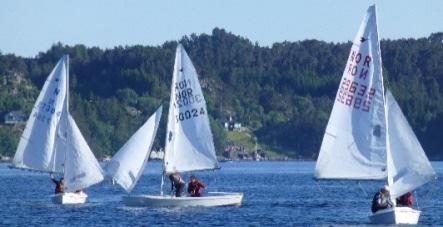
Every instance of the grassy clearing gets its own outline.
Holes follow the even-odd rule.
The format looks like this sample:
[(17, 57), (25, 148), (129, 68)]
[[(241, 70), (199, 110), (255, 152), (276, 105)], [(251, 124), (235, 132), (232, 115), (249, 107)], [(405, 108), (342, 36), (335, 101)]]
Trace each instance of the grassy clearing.
[[(227, 136), (228, 140), (229, 140), (240, 146), (244, 146), (247, 153), (251, 153), (255, 151), (255, 144), (254, 135), (248, 132), (229, 131), (231, 132), (227, 132)], [(272, 147), (261, 143), (258, 143), (258, 149), (263, 149), (266, 154), (266, 156), (270, 159), (283, 159), (283, 158), (288, 156), (289, 152), (286, 150), (279, 148)]]

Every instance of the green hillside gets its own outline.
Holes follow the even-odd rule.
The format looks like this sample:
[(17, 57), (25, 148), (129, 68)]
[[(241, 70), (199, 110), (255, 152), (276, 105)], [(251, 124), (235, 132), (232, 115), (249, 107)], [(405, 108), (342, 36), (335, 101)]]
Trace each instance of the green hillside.
[[(277, 43), (269, 47), (262, 47), (246, 39), (216, 28), (211, 34), (191, 35), (180, 40), (188, 52), (196, 67), (208, 105), (217, 150), (221, 155), (231, 135), (224, 131), (223, 122), (230, 116), (247, 128), (251, 135), (257, 137), (261, 147), (267, 150), (282, 153), (282, 156), (309, 158), (315, 157), (319, 149), (323, 134), (350, 48), (351, 43), (330, 43), (314, 40)], [(70, 67), (71, 111), (82, 132), (97, 156), (113, 155), (161, 103), (167, 110), (176, 42), (167, 42), (160, 46), (129, 46), (103, 50), (95, 47), (56, 45), (32, 58), (25, 58), (0, 53), (0, 111), (3, 117), (6, 112), (19, 110), (28, 115), (47, 76), (63, 54), (70, 54)], [(381, 46), (385, 81), (396, 97), (429, 157), (433, 159), (443, 159), (440, 131), (443, 127), (443, 33), (435, 33), (426, 38), (415, 39), (383, 40)], [(23, 125), (10, 125), (0, 124), (0, 155), (13, 155)], [(163, 116), (155, 144), (156, 148), (162, 147), (164, 142), (166, 116)]]

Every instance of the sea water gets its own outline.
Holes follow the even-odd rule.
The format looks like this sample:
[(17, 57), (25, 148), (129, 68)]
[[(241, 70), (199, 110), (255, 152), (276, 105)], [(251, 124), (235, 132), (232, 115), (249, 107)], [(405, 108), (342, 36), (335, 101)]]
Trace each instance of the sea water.
[[(66, 206), (52, 204), (50, 197), (54, 189), (54, 185), (47, 174), (13, 169), (9, 169), (7, 163), (0, 164), (0, 225), (25, 226), (45, 226), (49, 225), (66, 226), (162, 226), (286, 226), (327, 225), (367, 225), (372, 196), (383, 183), (378, 181), (317, 181), (313, 178), (314, 162), (287, 161), (289, 162), (229, 162), (221, 163), (221, 170), (193, 173), (209, 186), (207, 191), (244, 192), (244, 199), (241, 207), (191, 208), (163, 208), (127, 207), (120, 201), (125, 192), (109, 180), (85, 189), (90, 198), (86, 204)], [(443, 162), (432, 162), (440, 178), (418, 189), (415, 195), (415, 205), (422, 209), (419, 225), (428, 225), (443, 226), (443, 183), (441, 179), (443, 172)], [(161, 178), (161, 162), (149, 162), (133, 193), (159, 194)], [(170, 193), (170, 185), (167, 180), (164, 189), (165, 193)], [(187, 180), (189, 173), (182, 176)]]

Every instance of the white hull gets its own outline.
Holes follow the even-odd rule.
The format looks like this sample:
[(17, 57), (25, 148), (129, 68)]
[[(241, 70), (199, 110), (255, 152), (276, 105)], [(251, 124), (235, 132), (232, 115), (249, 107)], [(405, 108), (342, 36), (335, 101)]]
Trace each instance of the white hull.
[(369, 216), (370, 222), (373, 224), (409, 224), (414, 225), (418, 223), (419, 218), (421, 211), (415, 210), (409, 207), (394, 207), (396, 208), (392, 208), (380, 210), (373, 214)]
[(161, 207), (176, 207), (199, 206), (207, 207), (222, 206), (240, 206), (243, 198), (243, 193), (210, 193), (211, 195), (199, 197), (180, 197), (148, 195), (129, 195), (123, 197), (123, 203), (128, 206), (138, 206)]
[(58, 204), (82, 204), (86, 202), (87, 196), (88, 195), (83, 192), (75, 193), (71, 193), (68, 192), (64, 193), (60, 193), (53, 196), (52, 195), (52, 199), (53, 203)]

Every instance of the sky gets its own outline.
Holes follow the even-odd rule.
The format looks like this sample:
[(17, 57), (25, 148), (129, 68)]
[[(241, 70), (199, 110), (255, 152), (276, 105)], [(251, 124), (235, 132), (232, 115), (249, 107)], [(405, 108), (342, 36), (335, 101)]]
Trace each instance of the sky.
[(210, 34), (213, 28), (218, 27), (256, 42), (263, 46), (269, 46), (276, 42), (315, 39), (331, 42), (345, 42), (353, 39), (368, 6), (376, 2), (380, 37), (389, 39), (426, 37), (435, 32), (443, 32), (443, 0), (380, 0), (376, 1), (356, 0), (77, 0), (73, 1), (53, 0), (1, 0), (0, 5), (0, 53), (11, 53), (26, 57), (31, 57), (50, 48), (53, 44), (59, 42), (70, 45), (83, 44), (89, 47), (96, 46), (103, 48), (110, 48), (120, 45), (162, 45), (165, 41), (178, 40), (186, 35), (203, 33)]

